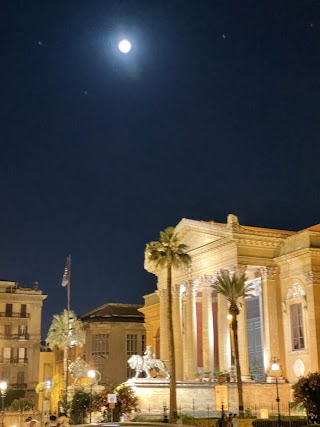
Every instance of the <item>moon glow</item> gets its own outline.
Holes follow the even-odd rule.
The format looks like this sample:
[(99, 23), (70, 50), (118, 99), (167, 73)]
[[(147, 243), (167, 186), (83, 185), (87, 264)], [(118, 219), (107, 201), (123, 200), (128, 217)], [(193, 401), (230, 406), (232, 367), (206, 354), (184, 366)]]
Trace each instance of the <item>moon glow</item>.
[(122, 53), (127, 54), (131, 49), (131, 44), (128, 40), (124, 39), (125, 40), (121, 40), (118, 46), (119, 49)]

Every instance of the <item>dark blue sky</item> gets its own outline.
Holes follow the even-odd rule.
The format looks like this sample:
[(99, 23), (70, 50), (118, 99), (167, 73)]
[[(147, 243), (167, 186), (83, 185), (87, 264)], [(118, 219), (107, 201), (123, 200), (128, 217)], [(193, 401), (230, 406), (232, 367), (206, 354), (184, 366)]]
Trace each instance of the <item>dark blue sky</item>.
[[(144, 243), (157, 239), (160, 230), (178, 223), (182, 217), (225, 222), (228, 213), (236, 213), (241, 224), (298, 230), (319, 222), (320, 134), (319, 108), (320, 90), (320, 2), (315, 0), (241, 0), (227, 1), (147, 0), (143, 1), (89, 0), (22, 1), (10, 0), (2, 4), (0, 20), (1, 60), (0, 186), (1, 190), (0, 231), (1, 241), (0, 277), (26, 283), (36, 281), (48, 296), (44, 306), (43, 327), (48, 328), (54, 313), (60, 312), (66, 305), (65, 289), (60, 286), (66, 255), (72, 253), (72, 308), (80, 314), (105, 302), (143, 303), (142, 295), (155, 290), (155, 278), (143, 271)], [(120, 55), (116, 45), (123, 35), (132, 41), (133, 49), (128, 56)]]

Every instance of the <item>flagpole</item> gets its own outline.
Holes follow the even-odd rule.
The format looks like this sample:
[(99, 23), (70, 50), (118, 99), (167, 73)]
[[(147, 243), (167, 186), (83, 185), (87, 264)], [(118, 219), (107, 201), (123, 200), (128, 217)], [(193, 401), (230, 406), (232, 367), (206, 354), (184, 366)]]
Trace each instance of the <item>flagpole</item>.
[[(71, 327), (70, 329), (70, 314), (71, 310), (70, 305), (70, 291), (71, 285), (70, 287), (71, 279), (71, 256), (70, 254), (67, 258), (66, 264), (63, 277), (62, 280), (62, 285), (63, 287), (67, 287), (67, 314), (68, 318), (67, 325), (67, 340), (69, 341)], [(64, 356), (65, 363), (64, 361), (64, 369), (65, 389), (65, 393), (66, 403), (68, 400), (68, 365), (69, 359), (68, 361), (69, 350), (69, 343), (67, 343), (68, 345), (67, 344), (64, 348), (65, 355)]]
[[(67, 286), (67, 301), (68, 321), (68, 335), (70, 332), (70, 315), (71, 305), (70, 300), (71, 302), (71, 295), (70, 297), (71, 291), (71, 256), (69, 253), (69, 280)], [(68, 360), (69, 354), (69, 347), (68, 345), (67, 354), (67, 361), (66, 365), (67, 370), (66, 377), (66, 399), (68, 403), (68, 372), (69, 358)]]
[(67, 286), (67, 304), (68, 316), (69, 314), (71, 309), (70, 308), (70, 296), (71, 280), (71, 255), (69, 255), (69, 261), (70, 259), (69, 266), (69, 280)]

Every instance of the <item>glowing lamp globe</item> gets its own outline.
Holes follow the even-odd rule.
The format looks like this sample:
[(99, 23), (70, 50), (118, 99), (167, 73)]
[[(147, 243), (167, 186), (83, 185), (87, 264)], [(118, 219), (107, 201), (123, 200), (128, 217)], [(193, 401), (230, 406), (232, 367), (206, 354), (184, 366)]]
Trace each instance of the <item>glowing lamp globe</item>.
[(127, 54), (131, 49), (131, 43), (127, 40), (124, 40), (120, 41), (120, 42), (118, 46), (119, 49), (122, 53)]

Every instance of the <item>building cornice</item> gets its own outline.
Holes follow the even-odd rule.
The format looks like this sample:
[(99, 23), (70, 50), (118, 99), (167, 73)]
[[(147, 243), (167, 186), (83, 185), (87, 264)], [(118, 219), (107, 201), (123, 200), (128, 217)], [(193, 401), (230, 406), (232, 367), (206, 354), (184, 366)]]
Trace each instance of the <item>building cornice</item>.
[(278, 263), (284, 263), (292, 260), (292, 259), (304, 256), (313, 256), (315, 255), (320, 257), (320, 248), (302, 248), (304, 249), (294, 251), (287, 254), (276, 257), (275, 260)]

